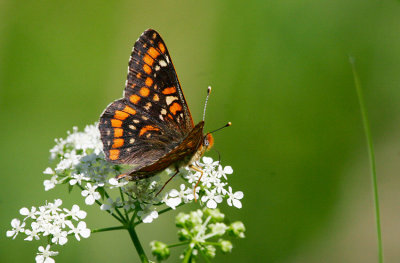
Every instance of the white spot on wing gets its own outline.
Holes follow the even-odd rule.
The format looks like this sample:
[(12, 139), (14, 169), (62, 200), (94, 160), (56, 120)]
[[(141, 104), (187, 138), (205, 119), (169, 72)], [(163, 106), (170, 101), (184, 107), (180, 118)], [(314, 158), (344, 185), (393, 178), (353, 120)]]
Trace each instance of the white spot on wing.
[(129, 125), (129, 128), (133, 130), (136, 130), (136, 127), (133, 125)]
[(139, 123), (140, 121), (136, 119), (134, 119), (133, 122), (135, 123)]
[(173, 101), (178, 100), (178, 98), (174, 96), (168, 96), (167, 95), (166, 100), (167, 105), (170, 105)]
[(158, 65), (156, 65), (155, 68), (156, 71), (159, 71), (160, 70), (160, 66)]
[(135, 141), (134, 137), (133, 139), (132, 137), (129, 141), (130, 144), (133, 144)]
[(164, 60), (160, 60), (159, 63), (162, 67), (166, 67), (167, 65), (167, 64)]
[(147, 110), (149, 110), (152, 105), (150, 102), (147, 102), (145, 106), (143, 107)]
[(167, 113), (166, 109), (163, 108), (161, 111), (162, 116), (163, 115), (166, 115)]

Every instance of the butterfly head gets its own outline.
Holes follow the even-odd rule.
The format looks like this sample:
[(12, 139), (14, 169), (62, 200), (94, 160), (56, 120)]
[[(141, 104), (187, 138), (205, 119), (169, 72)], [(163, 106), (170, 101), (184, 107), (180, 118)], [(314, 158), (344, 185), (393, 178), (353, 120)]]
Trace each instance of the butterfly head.
[(205, 150), (210, 150), (212, 147), (214, 143), (214, 139), (212, 135), (212, 133), (213, 133), (222, 129), (226, 127), (228, 127), (232, 125), (231, 121), (230, 123), (229, 121), (227, 124), (222, 127), (219, 128), (211, 132), (208, 132), (205, 137), (204, 135), (204, 140), (203, 145), (205, 146)]
[(204, 146), (205, 146), (207, 151), (211, 149), (214, 143), (214, 139), (211, 133), (207, 133), (207, 134), (204, 138)]

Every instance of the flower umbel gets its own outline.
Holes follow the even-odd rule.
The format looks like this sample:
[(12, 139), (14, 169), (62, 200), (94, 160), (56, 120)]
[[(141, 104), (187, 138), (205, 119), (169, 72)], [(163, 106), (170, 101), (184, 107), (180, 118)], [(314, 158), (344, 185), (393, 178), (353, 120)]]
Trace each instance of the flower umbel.
[(224, 222), (225, 216), (217, 209), (204, 208), (201, 210), (194, 211), (187, 214), (183, 213), (179, 213), (176, 218), (176, 224), (180, 229), (178, 233), (180, 243), (167, 246), (166, 244), (158, 241), (152, 241), (150, 245), (152, 249), (152, 253), (156, 256), (158, 261), (165, 260), (169, 255), (169, 247), (183, 246), (187, 246), (182, 258), (190, 257), (194, 261), (199, 254), (192, 253), (194, 250), (202, 252), (200, 254), (206, 259), (206, 263), (211, 258), (215, 257), (217, 248), (218, 248), (224, 253), (231, 252), (232, 248), (232, 244), (230, 240), (225, 239), (229, 230), (235, 229), (236, 231), (235, 237), (244, 238), (244, 225), (239, 221), (232, 224), (228, 224)]
[[(67, 186), (70, 192), (77, 189), (83, 198), (86, 205), (98, 204), (101, 212), (110, 214), (122, 225), (97, 229), (91, 231), (83, 220), (88, 214), (75, 204), (71, 209), (62, 208), (62, 201), (57, 199), (42, 206), (19, 209), (23, 220), (15, 218), (11, 222), (12, 229), (5, 234), (14, 239), (21, 233), (26, 241), (43, 240), (49, 242), (47, 246), (40, 246), (36, 258), (36, 262), (54, 262), (53, 258), (59, 252), (50, 250), (53, 245), (65, 245), (73, 235), (78, 242), (83, 238), (87, 238), (93, 233), (121, 229), (127, 229), (143, 263), (148, 262), (134, 229), (138, 225), (144, 223), (152, 223), (163, 213), (174, 210), (183, 205), (199, 200), (198, 204), (208, 208), (196, 210), (188, 214), (179, 213), (176, 219), (176, 224), (179, 228), (178, 235), (181, 241), (190, 245), (185, 253), (195, 257), (199, 253), (209, 258), (214, 257), (218, 247), (224, 252), (229, 252), (232, 248), (232, 242), (222, 238), (228, 233), (238, 237), (244, 237), (244, 224), (228, 225), (222, 221), (226, 218), (217, 208), (225, 199), (229, 206), (242, 207), (243, 192), (239, 191), (234, 192), (228, 183), (228, 179), (233, 173), (233, 169), (229, 166), (222, 166), (219, 161), (215, 161), (209, 157), (203, 157), (202, 161), (195, 163), (205, 172), (200, 180), (200, 173), (185, 167), (174, 180), (182, 180), (175, 189), (172, 182), (160, 195), (156, 195), (166, 182), (176, 171), (167, 169), (161, 173), (145, 179), (137, 181), (116, 180), (115, 177), (123, 172), (124, 167), (106, 161), (102, 148), (99, 131), (95, 125), (89, 125), (81, 133), (75, 126), (65, 139), (56, 139), (56, 145), (49, 151), (55, 166), (46, 168), (43, 173), (47, 177), (43, 183), (45, 192), (63, 184)], [(154, 254), (159, 262), (169, 257), (169, 248), (176, 245), (168, 246), (160, 242), (152, 242), (151, 246)], [(193, 189), (199, 180), (195, 199)], [(212, 244), (207, 243), (210, 239), (215, 239)]]

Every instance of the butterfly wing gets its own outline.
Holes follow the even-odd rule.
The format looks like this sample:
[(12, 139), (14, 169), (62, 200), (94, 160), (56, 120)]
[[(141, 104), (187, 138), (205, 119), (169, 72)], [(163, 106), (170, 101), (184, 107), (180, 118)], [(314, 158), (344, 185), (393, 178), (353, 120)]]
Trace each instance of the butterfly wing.
[(173, 129), (176, 129), (184, 135), (188, 134), (194, 127), (193, 121), (170, 56), (166, 46), (160, 35), (155, 30), (147, 29), (136, 42), (129, 61), (128, 73), (124, 96), (131, 105), (133, 107), (139, 108), (147, 112), (163, 125), (169, 126)]
[(179, 145), (194, 127), (192, 118), (182, 91), (169, 54), (164, 42), (156, 31), (149, 29), (144, 32), (136, 42), (129, 61), (128, 75), (123, 99), (115, 101), (109, 105), (100, 117), (99, 128), (106, 158), (113, 163), (134, 164), (135, 170), (152, 165)]
[(100, 118), (99, 127), (101, 138), (106, 159), (114, 163), (125, 164), (135, 164), (137, 169), (151, 164), (166, 154), (178, 145), (181, 137), (180, 133), (173, 130), (169, 130), (155, 122), (149, 115), (142, 111), (133, 108), (127, 104), (125, 99), (120, 99), (110, 104), (103, 113)]

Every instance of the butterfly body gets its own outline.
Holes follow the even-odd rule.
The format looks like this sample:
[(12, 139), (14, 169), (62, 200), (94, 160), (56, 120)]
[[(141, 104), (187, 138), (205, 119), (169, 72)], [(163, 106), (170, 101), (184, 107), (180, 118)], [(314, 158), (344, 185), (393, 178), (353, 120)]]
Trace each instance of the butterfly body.
[(204, 152), (212, 146), (212, 137), (210, 133), (203, 134), (204, 121), (194, 124), (171, 59), (165, 44), (158, 33), (154, 30), (150, 29), (144, 32), (136, 42), (129, 61), (128, 74), (124, 92), (124, 98), (115, 101), (108, 106), (100, 117), (99, 126), (104, 152), (107, 160), (119, 164), (133, 164), (133, 169), (119, 177), (126, 177), (131, 180), (136, 180), (147, 178), (160, 172), (169, 167), (173, 167), (178, 171), (180, 167), (193, 164), (202, 156)]

